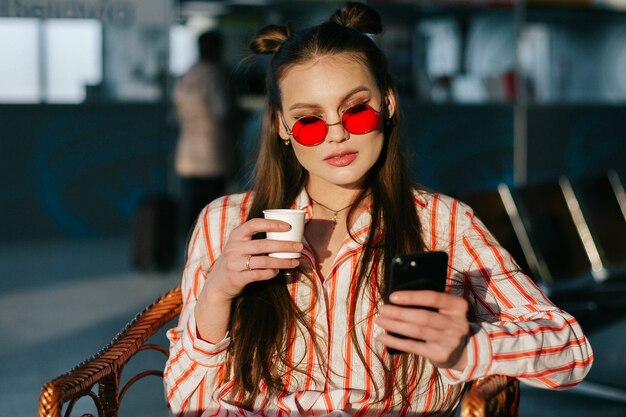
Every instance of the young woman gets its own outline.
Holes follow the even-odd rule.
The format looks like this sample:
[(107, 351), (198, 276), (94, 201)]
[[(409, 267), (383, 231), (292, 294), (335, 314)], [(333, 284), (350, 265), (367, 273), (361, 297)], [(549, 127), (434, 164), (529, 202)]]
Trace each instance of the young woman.
[[(449, 197), (421, 189), (410, 182), (399, 145), (398, 125), (399, 103), (383, 54), (371, 38), (383, 30), (378, 14), (363, 4), (348, 3), (322, 25), (294, 32), (290, 28), (272, 25), (260, 30), (250, 47), (256, 54), (272, 54), (267, 76), (268, 99), (254, 191), (213, 200), (201, 213), (188, 249), (188, 259), (182, 279), (184, 306), (178, 326), (167, 333), (172, 345), (165, 371), (166, 397), (173, 415), (233, 416), (414, 415), (452, 415), (462, 393), (463, 383), (488, 374), (508, 374), (536, 387), (568, 387), (581, 381), (589, 371), (594, 355), (576, 320), (553, 305), (498, 244), (468, 206)], [(445, 251), (449, 256), (446, 292), (406, 291), (392, 293), (393, 304), (384, 305), (382, 297), (389, 281), (391, 259), (398, 253)], [(263, 208), (299, 208), (307, 211), (303, 242), (281, 242), (264, 239), (264, 232), (288, 230), (288, 224), (261, 218)], [(301, 252), (301, 259), (282, 259), (266, 256), (272, 252)], [(389, 355), (387, 348), (399, 349), (406, 354)]]

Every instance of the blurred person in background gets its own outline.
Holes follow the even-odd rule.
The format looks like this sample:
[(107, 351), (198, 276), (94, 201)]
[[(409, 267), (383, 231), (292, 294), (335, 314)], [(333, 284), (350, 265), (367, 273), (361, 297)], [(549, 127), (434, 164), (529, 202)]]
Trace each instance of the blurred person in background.
[(216, 31), (207, 31), (200, 35), (197, 42), (199, 58), (176, 83), (173, 93), (174, 106), (180, 127), (175, 159), (175, 169), (181, 180), (182, 208), (182, 226), (185, 234), (190, 230), (202, 208), (209, 202), (225, 193), (231, 168), (231, 139), (227, 123), (229, 107), (221, 66), (223, 42), (221, 34)]

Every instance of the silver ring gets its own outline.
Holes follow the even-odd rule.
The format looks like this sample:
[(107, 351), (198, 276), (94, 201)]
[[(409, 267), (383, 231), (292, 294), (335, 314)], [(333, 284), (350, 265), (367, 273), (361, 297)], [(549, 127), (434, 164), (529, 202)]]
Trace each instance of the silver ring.
[(246, 268), (249, 272), (250, 271), (252, 270), (250, 266), (250, 261), (252, 257), (252, 255), (249, 255), (246, 260)]

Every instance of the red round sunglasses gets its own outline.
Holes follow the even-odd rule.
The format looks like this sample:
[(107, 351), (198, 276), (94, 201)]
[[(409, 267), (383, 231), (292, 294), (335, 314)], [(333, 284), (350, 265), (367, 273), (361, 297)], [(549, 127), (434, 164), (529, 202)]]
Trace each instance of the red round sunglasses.
[(342, 124), (345, 130), (352, 134), (366, 134), (376, 129), (380, 126), (382, 111), (376, 111), (369, 104), (363, 103), (351, 106), (342, 113), (341, 121), (335, 123), (329, 124), (320, 117), (313, 115), (308, 115), (298, 118), (290, 131), (282, 115), (280, 115), (282, 122), (288, 134), (292, 136), (297, 142), (305, 146), (315, 146), (323, 143), (327, 135), (329, 126), (333, 126), (338, 124)]

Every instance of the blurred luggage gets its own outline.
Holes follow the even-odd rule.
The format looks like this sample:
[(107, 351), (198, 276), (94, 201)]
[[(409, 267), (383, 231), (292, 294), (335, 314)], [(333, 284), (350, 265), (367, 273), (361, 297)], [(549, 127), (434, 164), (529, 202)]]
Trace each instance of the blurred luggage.
[(157, 195), (148, 197), (141, 201), (135, 213), (133, 224), (132, 249), (132, 258), (133, 266), (141, 270), (154, 271), (166, 271), (175, 266), (177, 254), (178, 230), (177, 226), (178, 212), (177, 202), (171, 197), (164, 195)]

